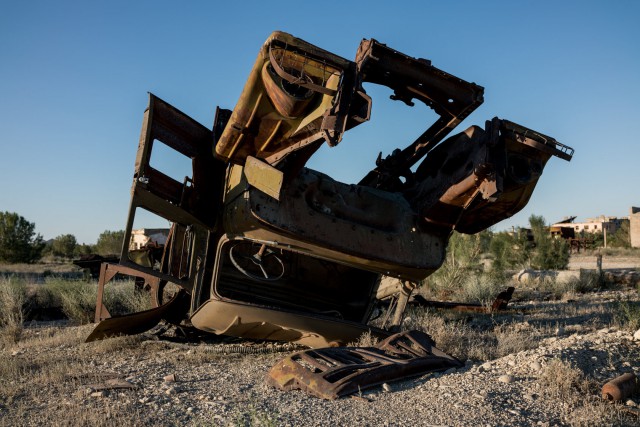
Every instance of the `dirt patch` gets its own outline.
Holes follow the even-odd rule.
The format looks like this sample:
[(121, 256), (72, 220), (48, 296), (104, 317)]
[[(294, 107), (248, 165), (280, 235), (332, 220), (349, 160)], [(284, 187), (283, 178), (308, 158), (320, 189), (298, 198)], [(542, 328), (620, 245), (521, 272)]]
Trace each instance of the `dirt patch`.
[[(516, 303), (510, 312), (497, 315), (467, 316), (435, 311), (410, 312), (406, 326), (420, 327), (433, 335), (441, 348), (467, 362), (463, 368), (444, 374), (430, 374), (377, 388), (352, 398), (325, 401), (298, 391), (282, 392), (267, 385), (263, 379), (271, 366), (289, 353), (245, 354), (233, 348), (263, 345), (244, 341), (195, 343), (186, 344), (158, 341), (148, 336), (123, 337), (87, 344), (82, 342), (93, 326), (70, 327), (62, 325), (34, 324), (25, 329), (22, 341), (0, 350), (0, 425), (308, 425), (445, 425), (466, 426), (489, 425), (637, 425), (638, 418), (627, 411), (639, 408), (640, 396), (636, 395), (619, 405), (612, 405), (599, 400), (600, 387), (609, 379), (626, 372), (640, 373), (640, 346), (627, 322), (620, 318), (618, 305), (622, 302), (637, 304), (640, 299), (636, 290), (600, 292), (582, 295), (575, 302), (549, 301), (528, 301)], [(109, 380), (132, 385), (119, 389), (101, 389), (95, 386)]]

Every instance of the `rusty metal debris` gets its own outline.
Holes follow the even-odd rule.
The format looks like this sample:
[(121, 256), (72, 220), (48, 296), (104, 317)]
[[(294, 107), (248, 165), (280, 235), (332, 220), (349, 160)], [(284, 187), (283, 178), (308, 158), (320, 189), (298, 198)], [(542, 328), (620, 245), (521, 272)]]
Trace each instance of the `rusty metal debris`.
[(603, 399), (613, 402), (617, 402), (627, 398), (632, 395), (638, 386), (637, 379), (634, 373), (630, 372), (617, 377), (606, 383), (602, 388), (601, 394)]
[(425, 333), (418, 331), (408, 331), (392, 335), (374, 347), (342, 347), (307, 350), (293, 354), (275, 364), (269, 372), (267, 378), (268, 383), (282, 390), (300, 389), (312, 395), (326, 399), (336, 399), (395, 380), (463, 366), (461, 362), (437, 349), (433, 340)]
[(500, 292), (491, 305), (487, 306), (481, 304), (435, 301), (427, 300), (421, 295), (415, 295), (411, 304), (426, 307), (449, 309), (460, 311), (466, 311), (486, 313), (492, 313), (506, 309), (515, 289), (514, 287), (509, 287), (504, 291)]
[[(127, 389), (131, 390), (139, 388), (137, 385), (125, 380), (121, 374), (109, 372), (98, 372), (94, 373), (73, 374), (69, 376), (81, 382), (83, 388), (94, 392), (110, 390), (123, 390)], [(88, 381), (93, 381), (88, 384), (83, 384)]]
[[(262, 46), (234, 110), (217, 109), (211, 130), (152, 94), (144, 118), (135, 162), (129, 212), (119, 264), (103, 264), (95, 321), (102, 321), (91, 339), (117, 334), (141, 332), (163, 319), (207, 332), (250, 338), (290, 341), (316, 347), (354, 342), (365, 331), (384, 338), (401, 325), (409, 293), (400, 294), (388, 330), (371, 328), (368, 323), (377, 303), (376, 294), (381, 274), (398, 278), (411, 289), (441, 266), (451, 230), (475, 234), (525, 207), (548, 159), (554, 156), (570, 161), (574, 150), (541, 133), (498, 117), (445, 139), (450, 132), (482, 103), (484, 89), (433, 66), (429, 60), (410, 57), (372, 39), (362, 41), (353, 62), (285, 33), (275, 31)], [(347, 131), (370, 120), (373, 99), (366, 93), (364, 84), (384, 85), (393, 91), (392, 99), (405, 108), (419, 102), (432, 109), (439, 118), (415, 140), (385, 156), (379, 155), (374, 168), (356, 184), (343, 183), (304, 166), (324, 142), (333, 147), (342, 141)], [(103, 301), (103, 289), (117, 272), (140, 278), (138, 282), (151, 291), (154, 309), (124, 317), (111, 317)], [(161, 255), (154, 262), (128, 249), (134, 222), (143, 212), (168, 220), (173, 224)], [(188, 161), (192, 171), (184, 179), (174, 178), (153, 166), (152, 155), (158, 147), (167, 147)], [(179, 287), (181, 303), (159, 301), (161, 286)]]

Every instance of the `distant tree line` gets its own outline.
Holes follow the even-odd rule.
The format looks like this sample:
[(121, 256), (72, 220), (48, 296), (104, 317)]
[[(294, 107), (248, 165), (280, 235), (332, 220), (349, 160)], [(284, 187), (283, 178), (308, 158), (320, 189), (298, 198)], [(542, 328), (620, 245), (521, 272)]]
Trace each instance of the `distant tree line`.
[(96, 244), (79, 244), (74, 234), (64, 234), (56, 237), (49, 242), (45, 242), (40, 234), (35, 233), (35, 223), (30, 222), (15, 212), (0, 212), (0, 262), (9, 263), (32, 263), (38, 261), (45, 256), (51, 256), (63, 258), (76, 258), (82, 255), (93, 253), (103, 255), (120, 254), (125, 231), (105, 231), (99, 235)]

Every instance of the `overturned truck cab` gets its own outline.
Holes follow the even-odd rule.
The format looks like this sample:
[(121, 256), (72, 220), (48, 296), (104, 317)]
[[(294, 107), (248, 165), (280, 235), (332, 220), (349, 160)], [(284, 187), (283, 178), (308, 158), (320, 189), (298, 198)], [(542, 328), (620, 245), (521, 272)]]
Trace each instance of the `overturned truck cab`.
[[(115, 334), (142, 332), (163, 319), (211, 333), (250, 338), (292, 341), (315, 347), (347, 344), (368, 330), (383, 337), (399, 325), (408, 296), (417, 283), (441, 267), (451, 230), (474, 234), (516, 213), (526, 205), (549, 157), (555, 156), (570, 161), (574, 151), (548, 136), (497, 117), (445, 139), (452, 130), (483, 102), (483, 88), (440, 70), (429, 61), (404, 55), (374, 40), (363, 40), (352, 62), (285, 33), (275, 32), (264, 43), (234, 110), (217, 109), (211, 131), (152, 94), (145, 114), (135, 165), (131, 202), (120, 264), (102, 264), (95, 321), (100, 321), (89, 341)], [(373, 101), (363, 88), (363, 82), (384, 85), (393, 91), (391, 98), (412, 107), (416, 100), (431, 108), (439, 118), (414, 141), (383, 158), (356, 184), (343, 183), (304, 166), (323, 143), (334, 146), (341, 142), (345, 132), (369, 120)], [(132, 256), (128, 247), (137, 211), (144, 210), (171, 221), (172, 227), (161, 261), (149, 266)], [(111, 316), (103, 300), (104, 288), (117, 273), (137, 276), (152, 293), (152, 309), (126, 316)], [(397, 297), (394, 316), (385, 330), (369, 326), (381, 275), (398, 277), (405, 284)], [(151, 152), (159, 143), (168, 146), (191, 161), (192, 174), (180, 182), (150, 165)]]

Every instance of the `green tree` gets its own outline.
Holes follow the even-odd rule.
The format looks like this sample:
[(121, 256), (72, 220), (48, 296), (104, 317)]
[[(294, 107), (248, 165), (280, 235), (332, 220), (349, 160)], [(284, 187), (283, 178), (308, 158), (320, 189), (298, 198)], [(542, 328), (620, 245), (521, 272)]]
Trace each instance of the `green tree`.
[(511, 232), (500, 232), (494, 234), (489, 246), (489, 251), (493, 256), (493, 270), (502, 271), (506, 269), (515, 268), (519, 269), (529, 267), (531, 255), (531, 249), (533, 245), (529, 240), (527, 230), (520, 228)]
[(443, 294), (451, 293), (461, 288), (470, 275), (474, 275), (482, 271), (481, 256), (486, 250), (488, 246), (488, 242), (491, 238), (491, 232), (485, 231), (472, 235), (462, 234), (454, 231), (451, 236), (447, 246), (447, 250), (445, 259), (442, 265), (428, 280), (429, 286), (441, 296), (447, 296)]
[(95, 253), (95, 249), (94, 245), (84, 244), (78, 244), (75, 249), (74, 255), (78, 256), (87, 255), (92, 254), (90, 253)]
[(52, 253), (56, 256), (71, 258), (74, 254), (76, 249), (77, 243), (75, 236), (71, 234), (64, 234), (66, 235), (61, 235), (55, 238), (52, 243)]
[(612, 234), (607, 236), (608, 242), (608, 246), (614, 247), (629, 248), (631, 247), (630, 238), (630, 225), (629, 221), (623, 221), (620, 226), (620, 227), (616, 232)]
[(107, 230), (100, 234), (100, 235), (95, 246), (95, 250), (97, 254), (103, 255), (107, 255), (120, 254), (124, 238), (124, 230), (116, 231), (111, 231)]
[(16, 213), (4, 212), (0, 212), (0, 261), (12, 263), (17, 263), (21, 262), (30, 263), (39, 259), (45, 244), (44, 243), (41, 235), (35, 233), (35, 225)]
[(569, 249), (565, 239), (555, 238), (552, 237), (543, 217), (541, 216), (532, 215), (529, 219), (530, 226), (533, 234), (535, 245), (531, 259), (531, 266), (536, 269), (548, 269), (559, 270), (566, 269), (569, 262)]

